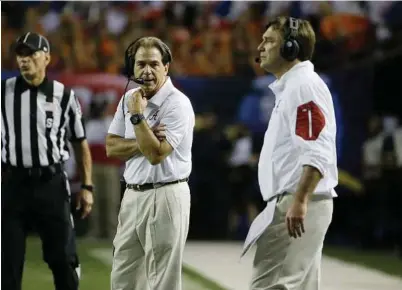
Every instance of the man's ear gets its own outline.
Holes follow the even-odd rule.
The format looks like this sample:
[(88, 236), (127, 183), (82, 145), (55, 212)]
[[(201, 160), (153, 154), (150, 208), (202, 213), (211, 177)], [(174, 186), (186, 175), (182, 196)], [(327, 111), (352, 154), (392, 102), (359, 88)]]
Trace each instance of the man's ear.
[(165, 75), (167, 75), (169, 70), (170, 64), (171, 63), (167, 63), (165, 66)]
[(47, 66), (50, 62), (51, 60), (51, 57), (49, 53), (45, 53), (45, 61)]

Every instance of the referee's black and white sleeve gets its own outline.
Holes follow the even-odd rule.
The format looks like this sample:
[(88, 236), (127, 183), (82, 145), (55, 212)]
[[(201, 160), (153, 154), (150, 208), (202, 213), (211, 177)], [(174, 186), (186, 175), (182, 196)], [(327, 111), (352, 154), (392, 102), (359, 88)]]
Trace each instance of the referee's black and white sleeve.
[(79, 102), (73, 90), (71, 90), (70, 97), (70, 105), (68, 111), (69, 120), (68, 124), (69, 140), (72, 142), (80, 141), (86, 139), (85, 127), (84, 124), (83, 120), (81, 107)]

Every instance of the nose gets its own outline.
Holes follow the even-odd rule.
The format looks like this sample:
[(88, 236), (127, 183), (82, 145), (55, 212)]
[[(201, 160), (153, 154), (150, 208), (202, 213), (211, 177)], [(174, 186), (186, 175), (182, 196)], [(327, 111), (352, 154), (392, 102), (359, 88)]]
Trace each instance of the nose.
[(151, 72), (151, 70), (150, 65), (146, 65), (144, 69), (144, 73), (149, 75)]
[(261, 42), (257, 48), (258, 51), (261, 52), (263, 51), (263, 45)]

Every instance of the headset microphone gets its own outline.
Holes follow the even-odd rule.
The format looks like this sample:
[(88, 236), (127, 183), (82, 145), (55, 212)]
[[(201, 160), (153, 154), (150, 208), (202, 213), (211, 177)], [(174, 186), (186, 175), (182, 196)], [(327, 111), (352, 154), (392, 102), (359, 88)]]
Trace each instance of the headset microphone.
[(261, 61), (260, 57), (256, 57), (255, 60), (256, 63), (260, 63)]
[(134, 78), (133, 81), (138, 84), (143, 85), (144, 85), (145, 81), (144, 83), (144, 79), (140, 78)]

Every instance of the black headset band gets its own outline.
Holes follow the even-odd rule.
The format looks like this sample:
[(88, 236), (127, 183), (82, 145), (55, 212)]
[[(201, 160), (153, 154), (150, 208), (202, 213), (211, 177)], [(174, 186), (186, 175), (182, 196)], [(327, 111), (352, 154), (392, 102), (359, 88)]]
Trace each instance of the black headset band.
[(290, 37), (294, 39), (297, 37), (300, 24), (300, 23), (299, 19), (291, 17), (289, 17), (288, 22), (286, 26), (287, 31), (285, 37), (288, 38)]

